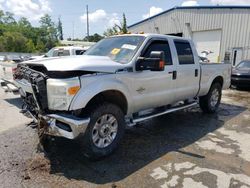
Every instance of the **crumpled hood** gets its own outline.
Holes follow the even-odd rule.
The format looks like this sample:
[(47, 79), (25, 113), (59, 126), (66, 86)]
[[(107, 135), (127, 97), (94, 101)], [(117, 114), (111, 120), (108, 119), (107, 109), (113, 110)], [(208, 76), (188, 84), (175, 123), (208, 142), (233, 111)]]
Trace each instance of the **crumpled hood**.
[(85, 71), (96, 72), (113, 73), (117, 71), (118, 70), (123, 69), (128, 65), (118, 63), (113, 61), (108, 57), (102, 56), (93, 56), (84, 55), (80, 56), (76, 56), (62, 57), (47, 58), (36, 60), (28, 61), (24, 62), (24, 64), (31, 65), (41, 65), (45, 66), (48, 71)]

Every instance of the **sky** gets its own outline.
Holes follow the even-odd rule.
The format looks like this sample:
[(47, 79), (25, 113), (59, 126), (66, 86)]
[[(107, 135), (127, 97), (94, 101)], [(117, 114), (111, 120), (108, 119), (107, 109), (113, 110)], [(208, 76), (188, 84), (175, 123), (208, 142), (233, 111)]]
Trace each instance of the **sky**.
[(17, 19), (23, 16), (29, 19), (33, 26), (38, 26), (40, 17), (47, 13), (52, 16), (53, 21), (58, 23), (58, 18), (61, 18), (63, 25), (64, 38), (83, 38), (86, 34), (86, 5), (90, 6), (89, 7), (90, 34), (98, 33), (101, 34), (108, 28), (121, 22), (123, 13), (125, 13), (127, 20), (127, 24), (130, 25), (168, 9), (178, 6), (226, 5), (250, 5), (250, 0), (174, 0), (126, 0), (122, 1), (112, 0), (0, 0), (0, 9), (14, 13), (15, 17)]

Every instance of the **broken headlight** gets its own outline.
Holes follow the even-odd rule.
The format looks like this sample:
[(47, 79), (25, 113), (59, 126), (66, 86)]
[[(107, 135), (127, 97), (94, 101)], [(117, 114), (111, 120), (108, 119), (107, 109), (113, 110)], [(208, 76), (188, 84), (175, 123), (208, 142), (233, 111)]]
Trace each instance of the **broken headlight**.
[(63, 111), (64, 110), (68, 110), (68, 109), (73, 98), (77, 93), (80, 89), (80, 81), (78, 77), (74, 77), (76, 78), (64, 79), (48, 79), (47, 82), (47, 90), (48, 102), (48, 106), (50, 110), (59, 110)]

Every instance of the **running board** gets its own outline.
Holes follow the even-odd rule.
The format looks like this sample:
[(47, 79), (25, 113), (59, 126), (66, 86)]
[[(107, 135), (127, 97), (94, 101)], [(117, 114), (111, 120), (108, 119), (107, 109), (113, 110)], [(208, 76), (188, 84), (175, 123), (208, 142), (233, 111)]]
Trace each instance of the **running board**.
[(188, 104), (175, 107), (166, 110), (158, 113), (151, 114), (147, 116), (143, 117), (139, 117), (135, 119), (133, 119), (130, 125), (131, 126), (132, 126), (140, 122), (142, 122), (150, 119), (156, 117), (170, 113), (185, 109), (190, 108), (198, 104), (197, 102), (193, 102), (193, 103)]

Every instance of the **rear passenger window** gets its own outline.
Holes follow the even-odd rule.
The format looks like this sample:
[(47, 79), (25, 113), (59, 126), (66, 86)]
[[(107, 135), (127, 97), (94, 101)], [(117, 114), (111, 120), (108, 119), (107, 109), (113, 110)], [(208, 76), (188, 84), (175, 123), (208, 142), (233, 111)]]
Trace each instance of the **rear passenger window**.
[(153, 51), (163, 51), (165, 55), (165, 65), (172, 65), (172, 60), (171, 53), (169, 45), (167, 41), (153, 41), (148, 47), (145, 52), (143, 56), (143, 57), (148, 58), (150, 57), (150, 53)]
[(77, 50), (75, 51), (76, 55), (83, 55), (84, 54), (84, 50)]
[(194, 58), (192, 50), (190, 45), (189, 42), (183, 41), (175, 41), (175, 46), (176, 48), (179, 61), (180, 66), (181, 65), (192, 64), (196, 63), (194, 61)]

